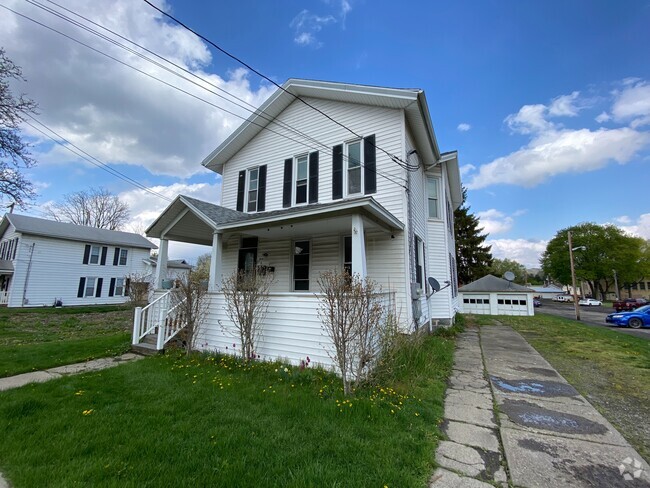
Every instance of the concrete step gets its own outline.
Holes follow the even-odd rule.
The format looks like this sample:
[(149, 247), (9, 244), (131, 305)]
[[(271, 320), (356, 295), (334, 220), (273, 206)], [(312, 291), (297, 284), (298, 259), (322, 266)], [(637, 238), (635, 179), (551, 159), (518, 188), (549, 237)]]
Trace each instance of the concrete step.
[(135, 344), (131, 346), (131, 350), (136, 353), (147, 356), (163, 354), (165, 349), (161, 350), (156, 349), (156, 344), (143, 343)]
[(146, 334), (148, 335), (144, 336), (141, 342), (142, 343), (150, 344), (155, 345), (157, 344), (157, 334)]

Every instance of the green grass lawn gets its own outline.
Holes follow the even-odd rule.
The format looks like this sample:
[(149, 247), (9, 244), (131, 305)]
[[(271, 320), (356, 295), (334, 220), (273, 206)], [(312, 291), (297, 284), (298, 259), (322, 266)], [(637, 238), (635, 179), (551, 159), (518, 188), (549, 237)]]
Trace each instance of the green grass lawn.
[[(501, 316), (497, 318), (503, 324), (512, 326), (584, 396), (603, 414), (646, 459), (650, 460), (650, 341), (603, 327), (588, 326), (563, 318), (540, 314), (533, 317), (511, 317)], [(492, 317), (474, 318), (484, 324), (492, 322)]]
[(358, 391), (348, 399), (343, 398), (339, 379), (323, 370), (291, 368), (278, 363), (253, 363), (248, 366), (231, 357), (196, 355), (189, 358), (174, 352), (91, 374), (72, 376), (0, 394), (0, 469), (14, 487), (125, 486), (305, 486), (424, 487), (434, 468), (434, 454), (440, 434), (438, 426), (443, 413), (443, 398), (452, 363), (454, 338), (441, 335), (405, 342), (383, 370), (379, 384)]
[(130, 342), (130, 332), (132, 325), (132, 310), (126, 307), (104, 306), (80, 307), (21, 309), (0, 308), (0, 377), (8, 376), (83, 361), (94, 358), (120, 354), (128, 349)]

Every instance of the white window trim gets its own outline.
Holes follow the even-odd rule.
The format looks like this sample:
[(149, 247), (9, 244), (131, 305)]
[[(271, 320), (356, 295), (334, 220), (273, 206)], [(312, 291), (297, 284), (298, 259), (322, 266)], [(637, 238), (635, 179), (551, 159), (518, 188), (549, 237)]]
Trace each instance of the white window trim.
[[(102, 246), (96, 245), (92, 245), (91, 243), (90, 247), (91, 246), (89, 255), (88, 260), (88, 264), (95, 265), (100, 265), (101, 263)], [(92, 262), (93, 253), (93, 249), (95, 249), (96, 247), (99, 251), (97, 255), (97, 262), (95, 263)]]
[[(427, 219), (432, 221), (436, 221), (438, 222), (443, 220), (442, 215), (440, 201), (441, 203), (441, 178), (434, 176), (427, 176), (426, 189), (426, 205)], [(429, 179), (435, 181), (437, 186), (437, 196), (436, 200), (437, 204), (437, 209), (438, 217), (431, 217), (429, 211), (429, 194), (428, 183)]]
[[(292, 181), (292, 206), (301, 206), (309, 204), (309, 181), (310, 177), (309, 170), (309, 153), (303, 153), (298, 155), (293, 158)], [(306, 197), (305, 202), (298, 203), (297, 200), (298, 163), (298, 158), (306, 157), (307, 166), (306, 191)]]
[[(311, 293), (312, 283), (312, 268), (313, 244), (312, 240), (308, 238), (303, 238), (301, 239), (295, 239), (291, 241), (291, 277), (290, 286), (291, 292), (300, 293)], [(295, 287), (294, 271), (295, 269), (294, 261), (295, 257), (295, 247), (297, 242), (305, 242), (303, 241), (309, 242), (309, 251), (308, 274), (309, 286), (307, 290), (296, 290)]]
[[(98, 277), (85, 277), (84, 294), (83, 298), (94, 298), (96, 294), (97, 289)], [(94, 280), (93, 285), (93, 291), (91, 295), (87, 294), (88, 289), (89, 285), (89, 280)]]
[[(363, 195), (365, 188), (364, 153), (364, 148), (363, 139), (359, 138), (355, 138), (344, 143), (343, 168), (343, 181), (344, 197), (355, 195)], [(360, 161), (360, 191), (357, 193), (350, 193), (348, 183), (348, 169), (349, 157), (349, 145), (359, 142), (360, 148), (359, 155)]]
[[(254, 213), (258, 212), (259, 198), (259, 172), (260, 166), (255, 166), (247, 169), (246, 172), (245, 197), (244, 200), (244, 213)], [(251, 180), (251, 172), (257, 170), (257, 179), (256, 177), (257, 184), (256, 195), (255, 210), (249, 210), (249, 196)]]

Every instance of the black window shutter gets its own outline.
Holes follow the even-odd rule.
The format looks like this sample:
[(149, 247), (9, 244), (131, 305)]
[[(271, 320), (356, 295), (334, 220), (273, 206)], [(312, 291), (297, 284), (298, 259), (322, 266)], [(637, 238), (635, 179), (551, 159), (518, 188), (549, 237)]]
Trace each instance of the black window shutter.
[(318, 203), (318, 194), (319, 190), (318, 186), (319, 174), (319, 152), (317, 151), (309, 154), (309, 203)]
[(120, 252), (120, 248), (118, 247), (115, 248), (115, 249), (113, 261), (113, 265), (116, 266), (118, 265)]
[(376, 154), (375, 135), (371, 135), (364, 138), (364, 194), (372, 194), (376, 192)]
[(87, 244), (85, 247), (83, 260), (83, 264), (88, 264), (90, 254), (91, 246)]
[(285, 159), (284, 166), (283, 189), (283, 208), (291, 207), (292, 193), (293, 167), (292, 169), (293, 158), (288, 158), (290, 159)]
[(267, 165), (263, 165), (259, 167), (258, 180), (258, 186), (257, 211), (264, 211), (265, 209), (266, 182), (267, 176)]
[(124, 290), (124, 294), (125, 296), (129, 296), (130, 290), (130, 278), (127, 278), (125, 281)]
[(332, 198), (336, 200), (337, 199), (341, 199), (343, 196), (343, 145), (338, 145), (333, 147), (333, 157), (332, 176), (333, 180), (332, 187)]
[(245, 184), (246, 176), (246, 172), (247, 171), (243, 170), (239, 172), (238, 181), (237, 200), (236, 207), (237, 211), (243, 212), (244, 208)]
[(116, 280), (116, 278), (111, 278), (109, 286), (109, 290), (108, 295), (109, 297), (113, 297), (114, 296), (114, 292)]
[(86, 279), (85, 277), (81, 277), (79, 283), (78, 292), (77, 297), (82, 298), (84, 295), (85, 285)]
[(96, 293), (95, 296), (97, 297), (101, 297), (102, 286), (103, 282), (103, 278), (98, 278), (97, 281)]
[(104, 246), (102, 248), (101, 261), (101, 265), (105, 265), (106, 264), (106, 260), (108, 247)]

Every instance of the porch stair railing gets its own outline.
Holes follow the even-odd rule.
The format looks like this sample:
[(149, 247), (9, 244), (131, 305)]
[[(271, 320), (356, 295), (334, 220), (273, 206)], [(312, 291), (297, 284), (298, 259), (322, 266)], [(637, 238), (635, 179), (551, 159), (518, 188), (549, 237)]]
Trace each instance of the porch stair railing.
[(134, 317), (132, 344), (133, 348), (140, 351), (149, 349), (153, 352), (163, 351), (166, 344), (186, 326), (186, 320), (181, 301), (175, 304), (174, 295), (178, 291), (171, 289), (144, 307), (136, 307)]

